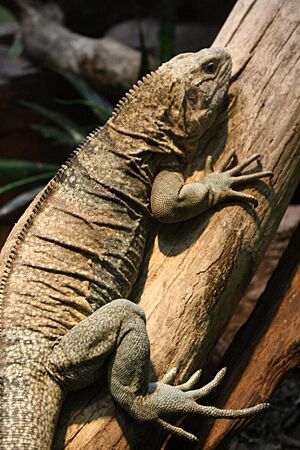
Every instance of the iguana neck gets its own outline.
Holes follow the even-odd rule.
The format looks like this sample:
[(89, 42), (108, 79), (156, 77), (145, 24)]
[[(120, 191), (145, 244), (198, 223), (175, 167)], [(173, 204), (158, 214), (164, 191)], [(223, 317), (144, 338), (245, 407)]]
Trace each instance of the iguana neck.
[(160, 148), (163, 152), (176, 155), (185, 158), (184, 144), (182, 124), (178, 125), (182, 118), (175, 123), (171, 112), (172, 108), (179, 109), (175, 101), (172, 92), (176, 83), (175, 79), (170, 81), (170, 74), (165, 72), (163, 64), (156, 72), (153, 72), (145, 77), (140, 81), (120, 100), (106, 126), (118, 133), (136, 140), (142, 141), (156, 148)]
[[(158, 130), (154, 123), (149, 123), (148, 127), (123, 127), (112, 120), (109, 120), (106, 125), (109, 130), (110, 128), (110, 136), (115, 136), (122, 135), (126, 139), (127, 143), (130, 141), (136, 146), (139, 144), (146, 145), (149, 150), (154, 149), (157, 153), (158, 149), (161, 153), (168, 154), (172, 154), (181, 158), (185, 158), (184, 148), (180, 141), (174, 137), (162, 132)], [(145, 121), (141, 121), (140, 125), (145, 124)]]

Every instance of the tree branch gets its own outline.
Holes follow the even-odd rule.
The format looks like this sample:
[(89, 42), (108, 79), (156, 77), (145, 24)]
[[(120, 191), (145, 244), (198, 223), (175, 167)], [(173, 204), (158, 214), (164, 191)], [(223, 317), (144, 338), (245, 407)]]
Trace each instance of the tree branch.
[[(300, 365), (300, 316), (298, 312), (300, 296), (300, 226), (298, 226), (265, 291), (260, 298), (256, 307), (246, 325), (241, 328), (227, 352), (222, 363), (227, 365), (229, 375), (214, 399), (219, 406), (226, 408), (246, 407), (248, 404), (252, 404), (267, 400), (283, 375), (289, 370)], [(225, 441), (225, 438), (247, 421), (232, 421), (216, 420), (213, 424), (202, 450), (212, 450)], [(242, 362), (237, 360), (237, 354), (243, 354)], [(204, 429), (208, 422), (204, 420), (200, 427)]]
[(86, 37), (68, 30), (63, 23), (63, 14), (58, 5), (51, 3), (43, 5), (22, 0), (23, 10), (21, 17), (21, 29), (26, 53), (31, 57), (41, 63), (54, 68), (70, 72), (85, 79), (103, 89), (119, 94), (130, 87), (138, 79), (141, 57), (140, 52), (110, 38), (103, 38), (97, 39)]

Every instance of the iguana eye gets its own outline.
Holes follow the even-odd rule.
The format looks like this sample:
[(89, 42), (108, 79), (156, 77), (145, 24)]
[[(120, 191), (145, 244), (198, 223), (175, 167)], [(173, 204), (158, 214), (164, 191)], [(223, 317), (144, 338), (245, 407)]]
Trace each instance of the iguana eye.
[(204, 72), (205, 72), (209, 74), (214, 74), (216, 72), (217, 68), (217, 64), (214, 62), (210, 62), (203, 65), (203, 67)]

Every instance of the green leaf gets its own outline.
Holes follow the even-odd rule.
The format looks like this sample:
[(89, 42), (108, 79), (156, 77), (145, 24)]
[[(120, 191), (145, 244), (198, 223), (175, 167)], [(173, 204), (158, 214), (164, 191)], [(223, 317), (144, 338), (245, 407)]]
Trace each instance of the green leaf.
[(20, 57), (24, 49), (24, 47), (21, 39), (20, 36), (16, 35), (12, 45), (9, 50), (8, 56), (12, 59), (16, 59)]
[(162, 3), (162, 10), (160, 20), (159, 50), (158, 54), (159, 61), (159, 65), (166, 61), (170, 59), (174, 55), (175, 43), (175, 37), (176, 15), (176, 8), (177, 0), (164, 0)]
[(0, 24), (7, 23), (12, 23), (16, 22), (16, 18), (14, 17), (8, 9), (1, 5), (0, 6)]
[(28, 161), (24, 160), (8, 159), (0, 159), (0, 179), (11, 180), (16, 180), (27, 177), (33, 175), (52, 171), (54, 174), (58, 169), (60, 165), (54, 164), (44, 163)]
[(86, 101), (86, 103), (91, 109), (94, 113), (98, 119), (106, 121), (112, 113), (113, 107), (104, 97), (99, 94), (88, 85), (84, 80), (73, 75), (72, 74), (60, 71), (57, 71), (60, 75), (68, 81)]
[(29, 184), (34, 183), (41, 180), (50, 180), (53, 176), (56, 173), (51, 171), (52, 172), (46, 172), (42, 174), (36, 175), (18, 180), (7, 184), (3, 186), (0, 186), (0, 194), (11, 191), (20, 187), (25, 186)]
[(94, 113), (97, 118), (101, 123), (105, 123), (109, 118), (111, 114), (111, 111), (109, 112), (97, 104), (91, 102), (86, 100), (79, 100), (81, 99), (75, 100), (66, 100), (56, 99), (56, 103), (64, 105), (84, 105), (89, 107)]
[(25, 106), (39, 113), (50, 120), (57, 124), (61, 128), (67, 132), (73, 139), (75, 143), (80, 142), (84, 136), (80, 127), (72, 120), (68, 118), (64, 115), (48, 108), (42, 106), (33, 102), (21, 101), (20, 103)]
[(47, 139), (51, 139), (58, 143), (62, 145), (75, 146), (80, 142), (83, 140), (83, 134), (78, 134), (78, 140), (73, 138), (75, 136), (71, 136), (66, 133), (66, 132), (62, 130), (57, 127), (55, 127), (44, 125), (36, 124), (32, 124), (30, 127)]
[(10, 200), (3, 205), (0, 209), (0, 220), (6, 219), (7, 217), (8, 216), (21, 208), (24, 208), (39, 192), (43, 189), (44, 185), (39, 185), (16, 196), (11, 200)]
[(141, 78), (145, 75), (150, 71), (149, 62), (149, 53), (145, 44), (145, 38), (144, 33), (142, 27), (141, 21), (139, 17), (137, 17), (137, 24), (138, 28), (139, 40), (141, 55), (141, 59), (139, 71), (139, 78)]

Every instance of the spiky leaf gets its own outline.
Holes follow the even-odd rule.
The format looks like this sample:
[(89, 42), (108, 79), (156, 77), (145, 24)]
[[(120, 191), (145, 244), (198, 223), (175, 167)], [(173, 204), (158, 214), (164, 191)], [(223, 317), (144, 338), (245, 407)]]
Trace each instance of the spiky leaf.
[(74, 121), (62, 114), (54, 110), (45, 107), (33, 102), (23, 101), (22, 100), (21, 104), (39, 113), (50, 120), (58, 125), (62, 129), (66, 131), (68, 135), (72, 137), (74, 143), (78, 143), (83, 139), (84, 135), (80, 126), (77, 125)]
[(68, 81), (85, 100), (85, 104), (89, 106), (98, 119), (104, 122), (109, 118), (112, 112), (113, 108), (111, 104), (107, 100), (88, 85), (84, 80), (66, 72), (58, 71), (58, 73)]
[(3, 185), (5, 186), (0, 186), (0, 194), (14, 190), (23, 186), (43, 180), (49, 180), (56, 173), (51, 171), (52, 172), (47, 172), (29, 177), (23, 178), (10, 183)]
[(55, 173), (58, 169), (60, 165), (54, 164), (44, 163), (22, 160), (10, 159), (6, 159), (2, 158), (4, 159), (0, 159), (0, 179), (10, 180), (10, 181), (28, 177), (30, 176), (47, 172), (51, 172)]
[(19, 194), (15, 197), (11, 200), (10, 200), (2, 206), (0, 208), (0, 219), (4, 219), (8, 216), (22, 208), (24, 208), (39, 192), (43, 189), (44, 185), (40, 185)]

